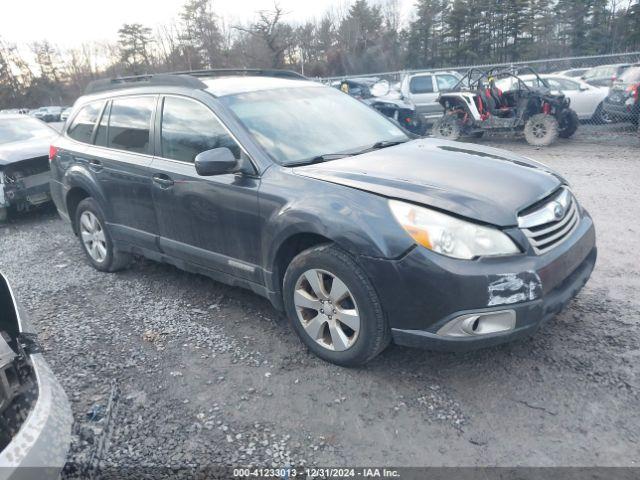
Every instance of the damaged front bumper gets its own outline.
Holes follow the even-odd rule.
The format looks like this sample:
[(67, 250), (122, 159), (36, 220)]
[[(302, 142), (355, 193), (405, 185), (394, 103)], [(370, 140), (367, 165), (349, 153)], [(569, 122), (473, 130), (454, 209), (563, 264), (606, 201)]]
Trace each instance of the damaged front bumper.
[(58, 478), (65, 463), (71, 437), (72, 415), (66, 395), (41, 354), (32, 329), (19, 306), (5, 278), (0, 273), (0, 328), (3, 357), (0, 361), (0, 408), (0, 443), (0, 480), (6, 480)]
[(51, 177), (48, 164), (48, 159), (44, 158), (37, 158), (11, 164), (0, 169), (0, 208), (14, 207), (19, 211), (51, 201), (51, 196), (49, 182)]
[(595, 230), (591, 219), (585, 211), (581, 223), (566, 241), (547, 253), (538, 256), (530, 252), (518, 256), (486, 258), (470, 261), (463, 261), (438, 255), (420, 247), (415, 248), (399, 260), (361, 259), (372, 278), (381, 279), (376, 285), (391, 328), (394, 342), (403, 345), (446, 351), (465, 351), (503, 343), (532, 334), (544, 323), (561, 311), (586, 283), (590, 276), (596, 262)]

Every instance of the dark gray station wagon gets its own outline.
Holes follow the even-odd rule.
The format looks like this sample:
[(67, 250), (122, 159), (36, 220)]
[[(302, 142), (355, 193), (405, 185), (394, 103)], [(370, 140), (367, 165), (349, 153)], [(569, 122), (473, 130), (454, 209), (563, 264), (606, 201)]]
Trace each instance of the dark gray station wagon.
[(460, 350), (496, 344), (528, 335), (562, 309), (587, 281), (596, 261), (595, 230), (589, 214), (578, 203), (565, 180), (540, 163), (496, 149), (433, 139), (413, 139), (392, 121), (342, 92), (285, 72), (208, 72), (180, 75), (162, 75), (94, 83), (89, 94), (78, 100), (63, 135), (51, 148), (52, 194), (61, 216), (68, 218), (92, 266), (105, 272), (125, 268), (132, 255), (141, 255), (255, 291), (286, 313), (301, 340), (321, 358), (342, 365), (358, 365), (371, 359), (393, 341), (399, 344), (447, 350)]

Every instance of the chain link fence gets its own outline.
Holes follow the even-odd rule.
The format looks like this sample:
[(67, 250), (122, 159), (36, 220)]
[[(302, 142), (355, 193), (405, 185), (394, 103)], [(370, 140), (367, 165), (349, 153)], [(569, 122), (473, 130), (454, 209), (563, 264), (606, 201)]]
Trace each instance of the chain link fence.
[(507, 68), (516, 73), (523, 72), (524, 67), (530, 67), (547, 80), (551, 90), (561, 92), (570, 99), (571, 107), (577, 114), (582, 125), (598, 129), (599, 133), (609, 130), (624, 134), (637, 135), (636, 128), (640, 114), (640, 51), (604, 55), (545, 59), (515, 62), (452, 66), (427, 69), (419, 69), (326, 77), (318, 80), (337, 87), (345, 80), (373, 83), (380, 80), (387, 80), (394, 91), (403, 99), (414, 105), (425, 124), (425, 133), (429, 132), (430, 125), (442, 114), (442, 108), (437, 102), (437, 95), (451, 87), (452, 77), (460, 77), (473, 68), (485, 71), (492, 68)]

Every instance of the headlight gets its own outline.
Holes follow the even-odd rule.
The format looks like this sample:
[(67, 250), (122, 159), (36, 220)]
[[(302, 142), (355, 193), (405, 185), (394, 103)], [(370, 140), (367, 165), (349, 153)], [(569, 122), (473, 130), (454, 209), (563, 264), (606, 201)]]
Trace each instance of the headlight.
[(515, 254), (521, 251), (506, 234), (494, 228), (482, 226), (453, 217), (433, 210), (394, 200), (390, 200), (389, 205), (394, 217), (404, 229), (418, 244), (435, 252), (451, 257), (463, 259), (470, 259), (480, 256), (493, 256)]

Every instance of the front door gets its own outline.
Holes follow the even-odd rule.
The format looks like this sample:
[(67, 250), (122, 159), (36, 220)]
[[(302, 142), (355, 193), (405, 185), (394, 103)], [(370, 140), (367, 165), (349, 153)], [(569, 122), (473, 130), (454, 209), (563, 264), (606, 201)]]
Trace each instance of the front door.
[(158, 106), (160, 114), (159, 151), (152, 164), (153, 198), (160, 229), (160, 246), (164, 252), (176, 258), (208, 268), (258, 282), (262, 282), (262, 273), (259, 267), (260, 237), (260, 227), (257, 195), (259, 184), (259, 178), (250, 174), (232, 173), (206, 177), (199, 176), (195, 170), (194, 159), (197, 154), (214, 148), (228, 147), (238, 159), (246, 154), (210, 109), (195, 99), (177, 96), (165, 96)]

